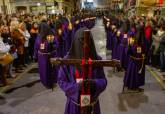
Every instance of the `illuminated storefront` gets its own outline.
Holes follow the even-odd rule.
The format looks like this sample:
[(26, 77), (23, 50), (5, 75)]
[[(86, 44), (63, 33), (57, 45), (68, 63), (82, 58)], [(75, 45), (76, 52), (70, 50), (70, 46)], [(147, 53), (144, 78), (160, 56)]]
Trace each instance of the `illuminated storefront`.
[(151, 16), (155, 15), (160, 14), (159, 11), (163, 5), (164, 1), (165, 0), (138, 0), (137, 3), (137, 14), (141, 15), (142, 14), (146, 15), (147, 16)]
[(44, 12), (44, 13), (46, 12), (50, 14), (57, 13), (64, 13), (62, 12), (71, 13), (74, 9), (73, 4), (73, 0), (11, 0), (11, 3), (10, 1), (12, 8), (12, 13), (18, 12), (21, 13), (40, 13)]

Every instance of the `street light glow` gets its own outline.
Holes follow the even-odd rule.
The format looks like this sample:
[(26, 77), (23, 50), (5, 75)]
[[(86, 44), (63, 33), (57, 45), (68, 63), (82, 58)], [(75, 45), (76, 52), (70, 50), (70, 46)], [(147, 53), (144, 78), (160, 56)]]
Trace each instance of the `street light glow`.
[(53, 15), (55, 12), (55, 10), (52, 10)]
[(37, 6), (41, 6), (41, 3), (37, 3)]
[(87, 2), (93, 2), (93, 0), (87, 0)]

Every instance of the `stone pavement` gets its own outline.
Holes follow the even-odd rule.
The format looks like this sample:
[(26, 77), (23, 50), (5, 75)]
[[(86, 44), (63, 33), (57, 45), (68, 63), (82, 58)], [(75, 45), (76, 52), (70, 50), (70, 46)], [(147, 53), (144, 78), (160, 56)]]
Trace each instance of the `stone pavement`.
[[(37, 72), (37, 66), (30, 71), (26, 73), (22, 78), (16, 81), (8, 91), (0, 96), (0, 114), (63, 114), (66, 100), (66, 98), (64, 94), (58, 86), (57, 86), (53, 92), (44, 88), (41, 84)], [(107, 76), (108, 84), (106, 90), (101, 94), (100, 99), (101, 110), (102, 114), (158, 114), (165, 114), (165, 93), (160, 86), (156, 80), (151, 75), (147, 70), (146, 73), (146, 85), (144, 86), (145, 92), (141, 93), (121, 94), (122, 90), (124, 73), (122, 72), (118, 73), (114, 73), (111, 68), (105, 68), (106, 78)], [(105, 45), (106, 41), (104, 28), (102, 25), (102, 21), (98, 19), (96, 26), (92, 30), (96, 46), (98, 52), (102, 57), (104, 59), (110, 59), (110, 53), (112, 52), (107, 51)]]
[(16, 78), (7, 78), (7, 81), (11, 83), (10, 84), (6, 86), (1, 86), (0, 89), (0, 93), (5, 91), (9, 89), (16, 81), (23, 77), (26, 73), (27, 72), (32, 69), (32, 68), (36, 66), (36, 63), (32, 63), (30, 64), (19, 73), (14, 73), (16, 76)]

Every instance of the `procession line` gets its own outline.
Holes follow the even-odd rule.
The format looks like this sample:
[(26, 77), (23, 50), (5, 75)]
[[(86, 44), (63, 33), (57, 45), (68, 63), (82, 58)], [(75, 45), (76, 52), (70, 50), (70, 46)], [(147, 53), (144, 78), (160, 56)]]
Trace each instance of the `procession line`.
[(148, 66), (146, 66), (147, 69), (151, 74), (157, 81), (164, 90), (165, 88), (165, 84), (156, 72), (155, 72)]

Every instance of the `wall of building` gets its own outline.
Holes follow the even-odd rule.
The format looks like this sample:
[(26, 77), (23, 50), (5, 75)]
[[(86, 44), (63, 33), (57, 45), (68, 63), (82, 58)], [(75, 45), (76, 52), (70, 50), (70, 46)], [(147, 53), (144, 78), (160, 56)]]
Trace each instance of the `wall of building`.
[(10, 0), (4, 0), (4, 2), (3, 4), (3, 0), (0, 0), (0, 13), (4, 13), (3, 5), (4, 6), (5, 5), (6, 12), (7, 14), (11, 14), (11, 5), (9, 1)]
[(2, 8), (3, 4), (2, 0), (0, 0), (0, 13), (3, 13)]
[(72, 14), (74, 10), (74, 3), (73, 5), (74, 0), (69, 0), (68, 2), (64, 0), (62, 0), (60, 3), (59, 8), (60, 6), (60, 10), (61, 9), (66, 13)]
[[(144, 14), (145, 15), (151, 15), (149, 16), (155, 15), (155, 11), (158, 11), (158, 13), (161, 8), (162, 10), (163, 5), (159, 5), (158, 2), (159, 4), (159, 0), (137, 0), (136, 8), (137, 10), (137, 14), (140, 15)], [(164, 0), (164, 4), (165, 4), (165, 0)]]
[[(58, 7), (56, 6), (54, 6), (54, 0), (4, 0), (5, 1), (5, 4), (7, 8), (7, 12), (8, 14), (20, 12), (25, 13), (31, 13), (31, 11), (35, 12), (33, 13), (46, 12), (48, 9), (50, 13), (50, 9), (51, 10), (54, 10), (58, 12), (57, 10), (61, 10), (59, 11), (65, 10), (63, 11), (68, 10), (65, 12), (70, 13), (72, 13), (74, 9), (73, 4), (73, 0), (56, 0), (58, 3)], [(3, 4), (2, 0), (0, 0), (0, 13), (4, 13), (3, 12), (2, 8)], [(11, 1), (13, 2), (8, 2)], [(38, 4), (39, 2), (39, 6)], [(46, 2), (46, 6), (45, 4)], [(47, 5), (47, 9), (46, 7)], [(53, 12), (55, 11), (51, 11)]]

